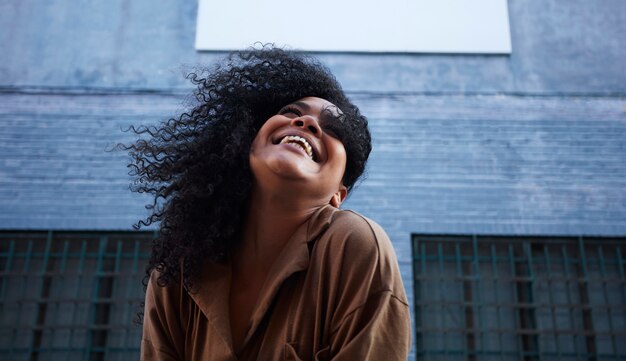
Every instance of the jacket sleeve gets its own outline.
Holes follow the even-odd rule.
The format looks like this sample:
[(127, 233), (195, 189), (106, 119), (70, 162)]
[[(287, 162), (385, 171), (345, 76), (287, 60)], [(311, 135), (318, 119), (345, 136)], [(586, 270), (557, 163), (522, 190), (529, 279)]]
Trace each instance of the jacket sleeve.
[(329, 340), (329, 359), (337, 361), (346, 360), (406, 360), (410, 349), (410, 332), (411, 322), (408, 303), (400, 274), (397, 260), (391, 242), (384, 231), (374, 222), (357, 214), (337, 220), (339, 230), (335, 236), (341, 238), (332, 252), (335, 263), (333, 267), (337, 270), (333, 287), (335, 296), (331, 302), (334, 313), (331, 320), (331, 332)]
[(173, 302), (176, 298), (172, 291), (175, 287), (161, 287), (157, 285), (158, 272), (153, 272), (149, 281), (146, 292), (144, 311), (142, 343), (141, 341), (141, 360), (171, 361), (183, 359), (182, 354), (182, 347), (184, 340), (184, 334), (180, 325), (179, 317), (175, 313), (178, 308)]

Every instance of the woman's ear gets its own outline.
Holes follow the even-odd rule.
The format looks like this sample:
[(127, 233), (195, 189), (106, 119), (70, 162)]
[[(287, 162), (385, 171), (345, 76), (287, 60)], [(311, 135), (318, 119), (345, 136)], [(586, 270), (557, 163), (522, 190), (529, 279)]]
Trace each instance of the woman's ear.
[(337, 208), (339, 208), (339, 207), (345, 199), (347, 195), (347, 188), (342, 184), (338, 190), (338, 191), (334, 193), (329, 203), (333, 206)]

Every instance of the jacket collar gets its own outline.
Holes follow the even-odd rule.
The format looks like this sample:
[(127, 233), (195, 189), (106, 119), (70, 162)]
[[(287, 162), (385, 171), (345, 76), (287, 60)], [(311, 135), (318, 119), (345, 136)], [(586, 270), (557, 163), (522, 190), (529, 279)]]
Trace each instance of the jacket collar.
[[(309, 243), (314, 241), (329, 227), (333, 214), (339, 210), (332, 206), (326, 205), (319, 208), (306, 222), (302, 224), (290, 238), (269, 271), (251, 318), (251, 326), (248, 331), (244, 345), (254, 333), (261, 322), (282, 284), (285, 280), (293, 274), (308, 269), (310, 257)], [(189, 294), (207, 318), (212, 326), (231, 352), (231, 356), (234, 355), (232, 344), (232, 334), (230, 330), (229, 309), (229, 300), (231, 277), (231, 264), (216, 264), (212, 263), (206, 265), (196, 283), (196, 291)]]

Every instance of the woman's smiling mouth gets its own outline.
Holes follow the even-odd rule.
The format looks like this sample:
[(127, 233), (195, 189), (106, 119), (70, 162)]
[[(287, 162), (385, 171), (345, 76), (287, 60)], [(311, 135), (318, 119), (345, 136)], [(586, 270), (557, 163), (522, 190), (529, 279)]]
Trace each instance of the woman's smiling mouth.
[(307, 154), (310, 159), (315, 161), (314, 157), (313, 148), (305, 138), (295, 135), (288, 135), (283, 137), (279, 143), (280, 144), (288, 144), (297, 147), (301, 149)]

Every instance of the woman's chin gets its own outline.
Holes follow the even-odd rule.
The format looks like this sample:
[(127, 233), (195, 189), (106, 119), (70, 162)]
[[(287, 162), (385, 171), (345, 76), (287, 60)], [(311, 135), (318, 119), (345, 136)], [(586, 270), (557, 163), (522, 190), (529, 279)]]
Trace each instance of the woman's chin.
[[(313, 163), (308, 159), (298, 154), (292, 153), (283, 153), (273, 154), (273, 155), (264, 161), (267, 168), (273, 175), (279, 178), (283, 178), (286, 180), (303, 180), (312, 179), (314, 175)], [(253, 166), (252, 170), (256, 177), (255, 167)]]

